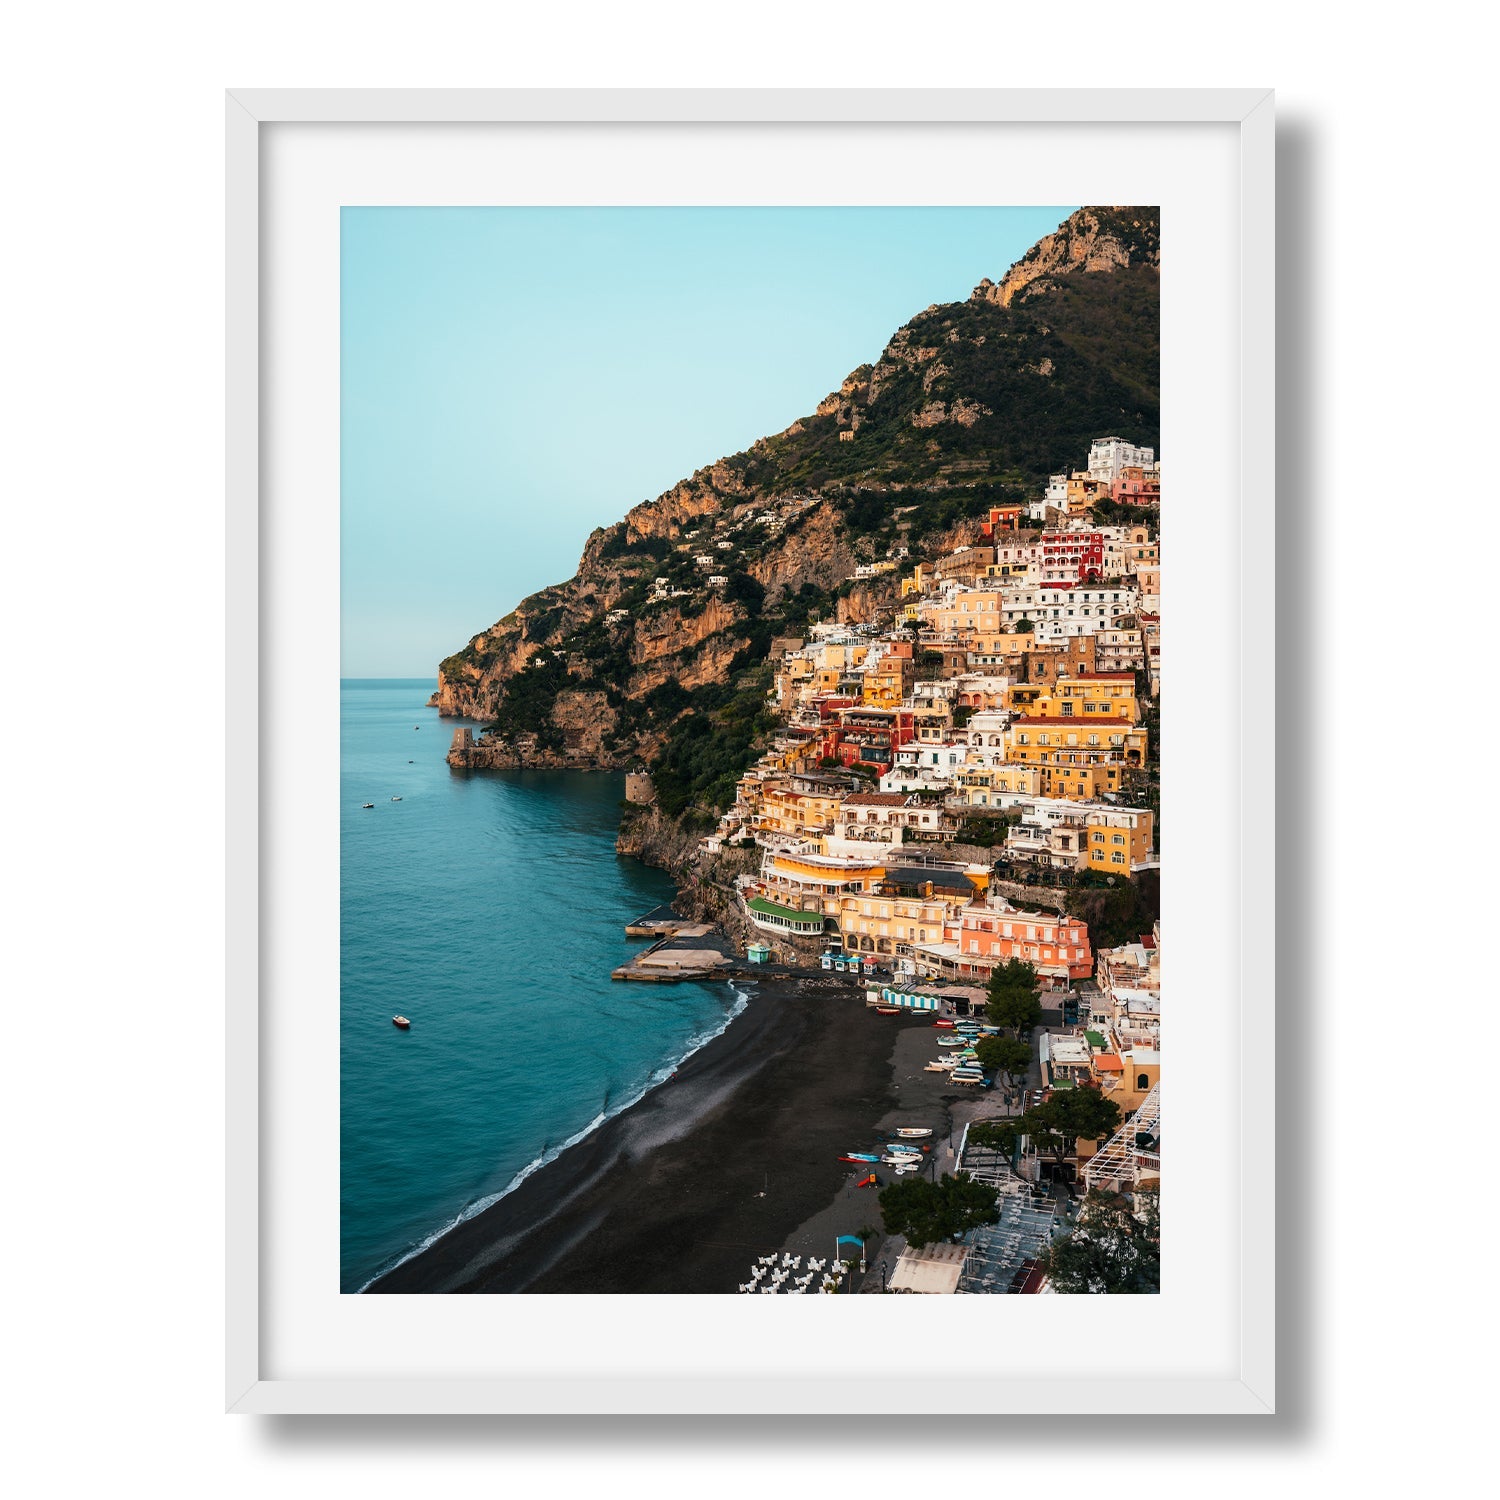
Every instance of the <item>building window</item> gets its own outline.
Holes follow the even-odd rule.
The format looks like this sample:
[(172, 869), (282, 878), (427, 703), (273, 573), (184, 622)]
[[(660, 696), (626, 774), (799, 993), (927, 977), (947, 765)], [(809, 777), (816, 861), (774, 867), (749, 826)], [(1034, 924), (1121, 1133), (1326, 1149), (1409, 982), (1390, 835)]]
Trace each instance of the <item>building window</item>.
[(1145, 1073), (1138, 1073), (1136, 1080), (1136, 1090), (1149, 1090), (1149, 1076)]

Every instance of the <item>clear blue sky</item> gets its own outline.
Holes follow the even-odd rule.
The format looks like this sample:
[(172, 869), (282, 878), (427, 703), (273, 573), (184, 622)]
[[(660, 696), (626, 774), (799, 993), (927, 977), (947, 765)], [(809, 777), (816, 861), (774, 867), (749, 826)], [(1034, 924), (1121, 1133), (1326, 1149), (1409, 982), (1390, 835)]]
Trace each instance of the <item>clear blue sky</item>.
[(342, 675), (433, 677), (437, 663), (538, 588), (571, 577), (588, 533), (693, 472), (806, 415), (856, 365), (876, 359), (894, 329), (931, 303), (962, 300), (985, 275), (994, 279), (1073, 210), (1058, 208), (345, 208), (341, 235)]

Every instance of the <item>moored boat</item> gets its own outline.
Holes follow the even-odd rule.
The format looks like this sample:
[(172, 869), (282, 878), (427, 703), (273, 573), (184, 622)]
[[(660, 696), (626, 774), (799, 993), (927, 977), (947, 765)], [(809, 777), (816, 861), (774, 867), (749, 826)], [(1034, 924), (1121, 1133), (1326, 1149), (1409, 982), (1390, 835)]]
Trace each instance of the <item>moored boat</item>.
[(399, 1029), (405, 1030), (410, 1028), (411, 1023), (408, 1018), (402, 1015), (396, 1015), (392, 1019), (395, 1026)]

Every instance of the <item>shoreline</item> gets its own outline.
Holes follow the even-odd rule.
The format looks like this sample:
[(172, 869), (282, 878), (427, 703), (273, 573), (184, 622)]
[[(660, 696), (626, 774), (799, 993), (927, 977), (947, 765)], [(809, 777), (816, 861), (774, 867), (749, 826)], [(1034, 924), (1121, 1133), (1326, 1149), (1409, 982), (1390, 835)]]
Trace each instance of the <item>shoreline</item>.
[[(864, 1004), (863, 983), (816, 972), (805, 977), (736, 982), (747, 997), (744, 1009), (662, 1083), (524, 1179), (513, 1191), (369, 1283), (364, 1294), (456, 1292), (625, 1293), (733, 1293), (758, 1254), (770, 1253), (847, 1191), (852, 1171), (837, 1156), (875, 1138), (877, 1123), (900, 1105), (893, 1076), (897, 1034), (928, 1022), (909, 1017), (876, 1017)], [(859, 1207), (878, 1229), (879, 1212), (872, 1192)]]

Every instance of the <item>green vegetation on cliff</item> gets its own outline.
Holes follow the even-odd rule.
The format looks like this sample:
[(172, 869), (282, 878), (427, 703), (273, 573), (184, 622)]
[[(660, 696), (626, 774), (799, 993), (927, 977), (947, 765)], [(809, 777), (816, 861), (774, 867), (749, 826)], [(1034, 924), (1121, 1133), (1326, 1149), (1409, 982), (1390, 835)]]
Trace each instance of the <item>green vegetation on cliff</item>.
[[(878, 559), (903, 546), (913, 563), (935, 555), (994, 504), (1029, 502), (1050, 474), (1076, 467), (1092, 440), (1107, 434), (1156, 447), (1159, 443), (1158, 216), (1154, 209), (1086, 208), (1033, 248), (997, 288), (986, 279), (965, 302), (931, 306), (897, 331), (876, 361), (853, 370), (815, 413), (694, 475), (590, 536), (576, 578), (535, 594), (440, 665), (443, 710), (494, 720), (500, 735), (532, 734), (543, 749), (562, 743), (555, 716), (561, 693), (592, 690), (604, 696), (593, 740), (601, 764), (650, 761), (665, 810), (712, 812), (732, 800), (735, 782), (769, 736), (767, 655), (773, 638), (801, 633), (855, 592), (852, 561)], [(864, 606), (895, 588), (889, 580), (868, 584)], [(663, 632), (682, 640), (663, 656)], [(568, 735), (579, 734), (576, 702)]]

